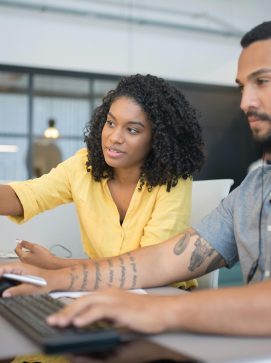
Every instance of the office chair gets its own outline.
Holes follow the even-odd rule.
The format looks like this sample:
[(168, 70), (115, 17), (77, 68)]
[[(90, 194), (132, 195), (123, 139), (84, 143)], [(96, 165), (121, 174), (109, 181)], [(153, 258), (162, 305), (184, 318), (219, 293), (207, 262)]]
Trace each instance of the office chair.
[(61, 257), (86, 258), (86, 256), (83, 251), (79, 228), (79, 223), (73, 203), (69, 203), (44, 212), (34, 217), (34, 218), (23, 224), (19, 225), (10, 221), (7, 217), (1, 216), (0, 219), (1, 241), (0, 251), (1, 255), (5, 251), (9, 253), (13, 251), (16, 245), (15, 239), (23, 239), (40, 244), (50, 249), (55, 254)]
[[(217, 207), (221, 200), (227, 196), (234, 181), (231, 179), (212, 179), (214, 180), (193, 181), (192, 188), (192, 209), (190, 221), (190, 225), (194, 225), (199, 222), (202, 218), (208, 214)], [(218, 284), (219, 270), (216, 270), (197, 279), (198, 283), (198, 289), (211, 288), (217, 288)]]

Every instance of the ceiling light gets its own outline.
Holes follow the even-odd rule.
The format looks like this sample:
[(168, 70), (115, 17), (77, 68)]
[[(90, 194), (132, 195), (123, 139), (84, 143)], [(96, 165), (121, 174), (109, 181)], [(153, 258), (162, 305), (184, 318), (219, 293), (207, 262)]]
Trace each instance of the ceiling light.
[(55, 125), (55, 121), (54, 119), (50, 119), (48, 122), (48, 127), (44, 132), (44, 137), (47, 138), (51, 138), (55, 139), (60, 137), (59, 132)]

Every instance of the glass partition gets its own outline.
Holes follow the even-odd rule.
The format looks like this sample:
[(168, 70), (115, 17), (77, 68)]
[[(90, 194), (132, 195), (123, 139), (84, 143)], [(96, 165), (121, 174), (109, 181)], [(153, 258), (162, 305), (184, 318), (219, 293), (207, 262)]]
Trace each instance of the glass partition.
[(12, 180), (23, 179), (27, 177), (26, 153), (28, 140), (28, 117), (29, 113), (28, 94), (29, 77), (26, 73), (11, 71), (0, 71), (0, 180)]

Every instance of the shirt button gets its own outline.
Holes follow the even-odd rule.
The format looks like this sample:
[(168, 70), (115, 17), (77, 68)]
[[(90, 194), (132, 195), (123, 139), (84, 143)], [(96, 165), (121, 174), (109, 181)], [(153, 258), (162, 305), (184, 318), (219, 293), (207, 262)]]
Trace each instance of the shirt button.
[(267, 231), (269, 231), (270, 233), (271, 229), (271, 225), (268, 225), (267, 227)]

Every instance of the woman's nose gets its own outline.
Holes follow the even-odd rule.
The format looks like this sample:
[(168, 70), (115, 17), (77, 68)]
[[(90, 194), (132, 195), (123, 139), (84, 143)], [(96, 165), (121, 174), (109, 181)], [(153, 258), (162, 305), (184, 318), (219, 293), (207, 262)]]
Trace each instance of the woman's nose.
[(110, 140), (115, 143), (123, 143), (124, 139), (123, 131), (119, 128), (114, 128), (116, 129), (113, 129), (110, 135)]

